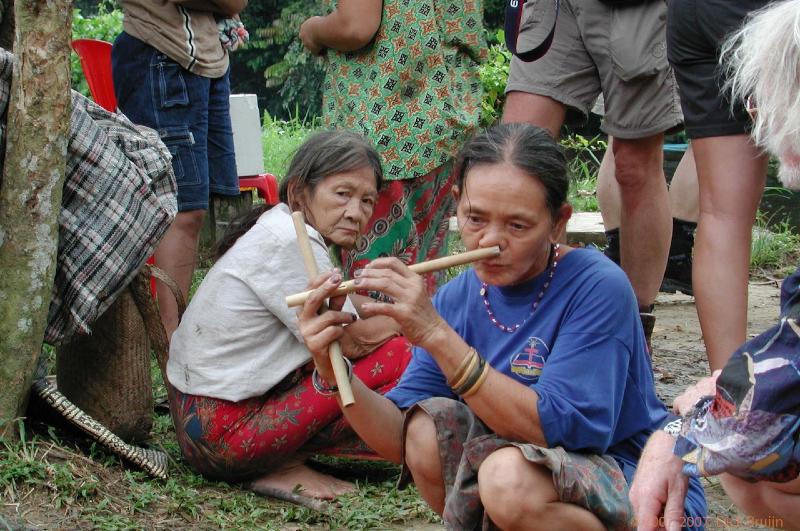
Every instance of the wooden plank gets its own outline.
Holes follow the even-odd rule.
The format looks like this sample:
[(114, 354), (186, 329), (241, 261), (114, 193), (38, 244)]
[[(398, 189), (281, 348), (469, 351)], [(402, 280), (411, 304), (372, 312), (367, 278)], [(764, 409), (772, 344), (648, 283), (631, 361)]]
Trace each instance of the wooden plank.
[(572, 216), (567, 225), (567, 242), (570, 244), (593, 244), (601, 246), (606, 246), (605, 233), (600, 212), (575, 212)]
[[(570, 244), (593, 244), (604, 247), (606, 244), (605, 233), (600, 212), (575, 212), (568, 223), (567, 228), (567, 242)], [(449, 230), (454, 233), (458, 233), (458, 225), (455, 215), (449, 219)]]

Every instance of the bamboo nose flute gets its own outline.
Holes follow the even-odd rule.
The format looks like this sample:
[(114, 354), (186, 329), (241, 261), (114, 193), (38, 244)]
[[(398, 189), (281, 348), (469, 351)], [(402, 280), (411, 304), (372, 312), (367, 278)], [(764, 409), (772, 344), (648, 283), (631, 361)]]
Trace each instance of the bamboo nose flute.
[[(422, 274), (437, 271), (455, 266), (468, 264), (476, 261), (497, 256), (501, 253), (498, 246), (493, 247), (481, 248), (461, 253), (410, 265), (409, 269), (415, 273)], [(312, 292), (310, 291), (306, 291), (290, 295), (285, 298), (288, 307), (301, 306)], [(353, 292), (359, 290), (352, 279), (342, 283), (332, 295), (335, 296)]]
[[(345, 407), (354, 403), (354, 398), (342, 352), (341, 347), (338, 341), (333, 341), (329, 347), (329, 355), (333, 369), (336, 383), (342, 403)], [(292, 217), (301, 253), (309, 280), (315, 279), (318, 275), (318, 267), (312, 249), (310, 240), (307, 232), (303, 212), (296, 211), (292, 213)], [(327, 303), (324, 303), (321, 311), (328, 311)]]

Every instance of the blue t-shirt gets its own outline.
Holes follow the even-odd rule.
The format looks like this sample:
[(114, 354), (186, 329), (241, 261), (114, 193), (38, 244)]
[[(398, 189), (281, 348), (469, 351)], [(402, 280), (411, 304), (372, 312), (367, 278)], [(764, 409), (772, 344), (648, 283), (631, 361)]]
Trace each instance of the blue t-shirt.
[[(467, 343), (472, 346), (497, 370), (535, 390), (538, 395), (538, 413), (548, 447), (561, 446), (570, 451), (613, 455), (630, 483), (643, 447), (649, 436), (666, 417), (666, 409), (655, 393), (653, 374), (634, 293), (623, 271), (600, 253), (592, 250), (574, 249), (561, 259), (551, 282), (533, 315), (525, 321), (547, 278), (547, 272), (519, 285), (504, 287), (489, 286), (487, 296), (496, 319), (507, 326), (526, 321), (513, 333), (503, 332), (491, 322), (480, 291), (481, 283), (472, 268), (439, 289), (433, 300), (436, 310)], [(397, 386), (386, 394), (399, 408), (406, 408), (425, 398), (440, 396), (456, 399), (434, 359), (423, 348), (415, 347), (412, 359)], [(693, 507), (706, 513), (700, 485), (694, 480), (691, 496), (702, 503)], [(701, 514), (694, 509), (687, 514)]]

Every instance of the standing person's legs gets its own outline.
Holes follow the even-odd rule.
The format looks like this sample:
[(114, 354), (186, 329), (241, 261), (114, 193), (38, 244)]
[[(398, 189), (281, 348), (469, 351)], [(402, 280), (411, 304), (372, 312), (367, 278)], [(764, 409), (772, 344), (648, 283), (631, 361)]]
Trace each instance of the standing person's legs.
[(620, 191), (620, 240), (621, 264), (632, 284), (641, 311), (654, 303), (665, 270), (671, 235), (671, 228), (668, 193), (663, 172), (663, 135), (658, 135), (632, 140), (616, 138), (613, 144), (616, 168), (615, 175)]
[(659, 291), (670, 293), (679, 291), (688, 295), (693, 295), (692, 274), (693, 253), (696, 229), (699, 216), (699, 187), (693, 147), (691, 143), (681, 159), (674, 173), (669, 187), (670, 205), (673, 225), (669, 256), (663, 282)]
[[(155, 250), (155, 264), (175, 281), (184, 298), (188, 297), (192, 278), (197, 262), (198, 241), (205, 214), (205, 210), (180, 211)], [(159, 311), (167, 336), (168, 341), (179, 324), (179, 319), (177, 303), (173, 294), (162, 282), (157, 282), (156, 289)]]
[[(172, 155), (172, 164), (178, 188), (178, 215), (155, 251), (156, 264), (175, 280), (183, 295), (187, 297), (196, 263), (198, 239), (205, 211), (208, 207), (210, 191), (227, 195), (238, 195), (238, 177), (236, 173), (228, 108), (229, 85), (227, 75), (217, 80), (191, 74), (162, 53), (141, 41), (124, 33), (116, 39), (112, 53), (112, 71), (119, 108), (135, 123), (148, 126), (156, 130)], [(157, 289), (160, 313), (169, 339), (179, 320), (176, 301), (165, 285), (159, 283)]]
[[(659, 290), (672, 293), (679, 290), (688, 295), (693, 295), (691, 271), (694, 235), (699, 215), (699, 194), (696, 167), (691, 143), (677, 166), (668, 189), (673, 228), (666, 270)], [(619, 188), (615, 178), (615, 167), (613, 151), (613, 138), (609, 136), (609, 147), (604, 154), (598, 174), (597, 189), (597, 196), (602, 215), (607, 244), (604, 253), (616, 263), (620, 263), (620, 206)]]
[[(613, 137), (608, 137), (608, 146), (603, 156), (598, 173), (596, 192), (604, 227), (607, 233), (616, 230), (618, 235), (620, 221), (620, 202), (619, 187), (614, 176), (616, 171), (615, 162), (613, 152)], [(620, 262), (617, 258), (616, 262)]]
[[(524, 62), (513, 56), (511, 62), (502, 119), (503, 123), (519, 122), (532, 124), (547, 129), (554, 138), (558, 139), (569, 106), (587, 114), (600, 91), (600, 82), (595, 65), (583, 45), (578, 20), (570, 2), (561, 3), (561, 10), (557, 19), (554, 40), (546, 55), (534, 62)], [(524, 43), (528, 32), (540, 30), (536, 25), (541, 20), (531, 11), (536, 3), (530, 2), (525, 7), (525, 17), (518, 42)]]
[(743, 0), (733, 3), (722, 0), (674, 0), (669, 3), (668, 30), (668, 54), (679, 84), (687, 134), (693, 141), (699, 184), (699, 217), (693, 264), (694, 289), (699, 318), (711, 370), (722, 368), (729, 357), (746, 338), (747, 312), (747, 294), (752, 226), (765, 181), (767, 159), (752, 145), (747, 133), (749, 120), (742, 101), (732, 104), (723, 89), (718, 64), (718, 47), (723, 38), (740, 24), (748, 12), (766, 4), (766, 0)]
[(669, 188), (670, 208), (673, 218), (690, 222), (696, 223), (699, 217), (699, 200), (697, 171), (693, 146), (691, 142), (675, 170)]
[[(663, 170), (663, 138), (665, 132), (680, 126), (682, 119), (674, 77), (664, 55), (666, 3), (654, 2), (635, 6), (610, 8), (607, 34), (594, 40), (593, 54), (602, 80), (605, 109), (601, 129), (614, 138), (610, 146), (614, 156), (613, 165), (607, 160), (599, 193), (601, 202), (609, 198), (613, 208), (615, 199), (614, 184), (606, 177), (613, 166), (619, 201), (619, 231), (620, 263), (632, 283), (641, 312), (648, 312), (660, 287), (667, 261), (672, 227), (668, 193)], [(607, 219), (607, 229), (613, 229), (613, 219)], [(630, 27), (642, 28), (640, 32), (630, 33)]]
[(566, 107), (557, 101), (549, 97), (520, 91), (512, 91), (507, 94), (501, 121), (505, 123), (530, 123), (548, 130), (553, 137), (559, 139), (560, 131), (565, 119)]
[(746, 340), (748, 287), (752, 228), (765, 182), (767, 160), (752, 143), (748, 135), (699, 138), (694, 140), (700, 187), (700, 214), (694, 252), (693, 276), (696, 305), (711, 370), (721, 369), (729, 357)]

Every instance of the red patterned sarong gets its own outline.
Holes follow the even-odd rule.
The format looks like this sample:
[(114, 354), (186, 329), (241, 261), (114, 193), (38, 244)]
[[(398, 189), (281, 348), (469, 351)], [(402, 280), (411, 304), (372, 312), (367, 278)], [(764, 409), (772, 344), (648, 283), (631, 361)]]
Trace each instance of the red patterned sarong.
[[(312, 388), (310, 367), (305, 367), (292, 374), (265, 395), (236, 402), (201, 396), (185, 394), (172, 387), (170, 404), (177, 437), (184, 458), (196, 471), (212, 479), (233, 482), (243, 481), (263, 475), (283, 463), (297, 452), (321, 452), (356, 436), (344, 418), (335, 398), (320, 395)], [(410, 343), (401, 335), (390, 340), (370, 354), (354, 362), (354, 374), (369, 387), (383, 393), (395, 386), (410, 359)], [(370, 451), (363, 443), (353, 452), (362, 453)]]

